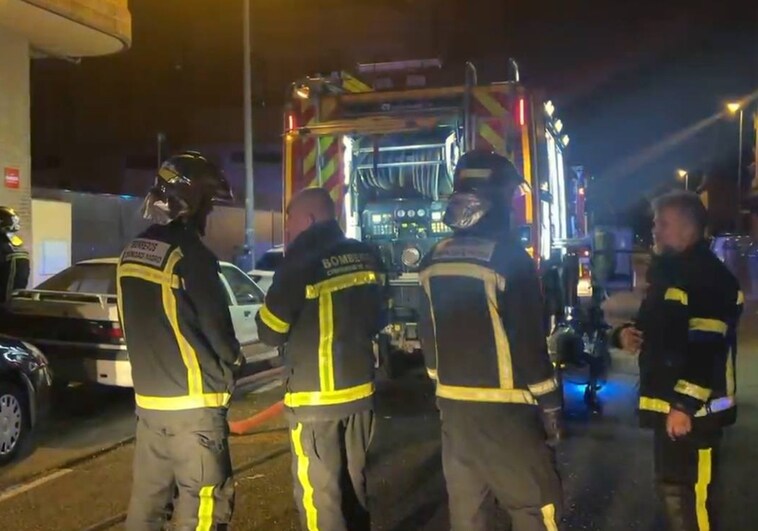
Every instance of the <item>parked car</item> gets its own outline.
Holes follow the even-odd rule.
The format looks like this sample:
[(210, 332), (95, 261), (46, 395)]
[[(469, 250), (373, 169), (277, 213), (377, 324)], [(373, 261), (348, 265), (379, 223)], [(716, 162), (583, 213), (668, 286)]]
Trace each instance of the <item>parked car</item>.
[[(132, 387), (131, 369), (126, 345), (118, 316), (116, 289), (117, 258), (107, 258), (84, 261), (66, 269), (42, 283), (35, 289), (16, 292), (8, 305), (9, 314), (0, 324), (1, 330), (43, 347), (59, 383), (70, 382), (88, 382), (125, 387)], [(254, 317), (263, 302), (264, 294), (248, 275), (231, 263), (220, 262), (220, 278), (226, 294), (235, 331), (244, 353), (249, 355), (259, 340)], [(261, 360), (260, 353), (254, 359)]]
[(32, 435), (46, 415), (49, 408), (49, 401), (52, 377), (46, 357), (33, 345), (15, 338), (0, 335), (0, 467), (14, 459), (27, 447)]
[(249, 272), (250, 276), (264, 292), (267, 292), (271, 285), (274, 273), (281, 263), (284, 256), (284, 246), (280, 245), (272, 248), (265, 252), (258, 260), (253, 271)]

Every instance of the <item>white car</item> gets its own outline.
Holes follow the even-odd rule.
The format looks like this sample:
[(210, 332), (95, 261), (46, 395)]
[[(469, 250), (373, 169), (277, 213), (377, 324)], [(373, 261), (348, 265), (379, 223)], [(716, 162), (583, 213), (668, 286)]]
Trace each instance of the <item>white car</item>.
[[(116, 283), (117, 257), (84, 261), (66, 269), (40, 284), (36, 289), (16, 292), (8, 305), (9, 313), (0, 324), (1, 330), (35, 343), (44, 351), (59, 382), (88, 382), (125, 387), (132, 387), (131, 369), (126, 346), (118, 318)], [(261, 361), (267, 356), (272, 358), (278, 356), (275, 349), (261, 355), (255, 316), (263, 302), (264, 294), (251, 278), (233, 264), (220, 262), (220, 278), (225, 289), (236, 334), (248, 361)]]
[(278, 245), (265, 252), (257, 261), (254, 270), (248, 273), (261, 289), (266, 293), (269, 289), (273, 280), (274, 273), (281, 263), (284, 257), (284, 245)]

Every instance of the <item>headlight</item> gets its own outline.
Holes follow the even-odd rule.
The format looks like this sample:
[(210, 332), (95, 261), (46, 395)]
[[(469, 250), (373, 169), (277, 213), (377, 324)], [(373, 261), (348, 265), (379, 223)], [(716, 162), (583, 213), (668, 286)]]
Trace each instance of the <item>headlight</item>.
[(418, 248), (414, 247), (409, 247), (404, 249), (401, 255), (401, 260), (403, 264), (407, 267), (412, 267), (417, 266), (421, 259), (421, 253)]
[(405, 210), (401, 209), (399, 210), (398, 210), (396, 214), (398, 218), (402, 218), (405, 217), (406, 213)]
[(422, 217), (425, 216), (426, 212), (424, 209), (418, 209), (418, 210), (416, 213), (418, 217)]
[(410, 218), (411, 218), (415, 217), (416, 213), (415, 210), (410, 210), (407, 212), (407, 216)]

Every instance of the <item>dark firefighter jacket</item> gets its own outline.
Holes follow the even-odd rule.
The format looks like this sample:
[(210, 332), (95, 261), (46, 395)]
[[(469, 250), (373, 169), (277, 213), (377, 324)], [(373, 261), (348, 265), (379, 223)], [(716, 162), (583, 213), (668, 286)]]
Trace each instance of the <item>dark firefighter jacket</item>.
[(297, 237), (288, 247), (283, 261), (277, 270), (263, 306), (256, 317), (261, 341), (274, 346), (285, 345), (285, 358), (289, 370), (284, 401), (291, 414), (302, 419), (325, 419), (340, 418), (372, 407), (374, 389), (373, 380), (374, 372), (373, 339), (384, 325), (383, 278), (381, 264), (375, 252), (365, 244), (346, 238), (336, 221), (316, 224)]
[(644, 333), (644, 339), (639, 358), (640, 372), (640, 418), (642, 426), (651, 426), (658, 415), (668, 413), (672, 407), (688, 413), (694, 417), (696, 424), (715, 427), (732, 424), (736, 418), (735, 396), (736, 384), (735, 364), (736, 328), (743, 304), (743, 297), (735, 278), (721, 261), (710, 251), (706, 242), (702, 241), (681, 255), (655, 257), (648, 272), (648, 288), (634, 325)]
[(437, 381), (437, 396), (441, 406), (447, 401), (522, 404), (538, 404), (545, 410), (561, 408), (561, 396), (547, 351), (543, 319), (543, 301), (538, 277), (533, 261), (518, 242), (505, 235), (496, 238), (469, 232), (440, 241), (425, 258), (420, 275), (425, 295), (421, 297), (421, 339), (428, 371), (431, 377)]
[(9, 237), (4, 234), (0, 234), (0, 304), (7, 302), (10, 298), (14, 290), (25, 289), (27, 286), (30, 273), (30, 268), (29, 253), (22, 247), (23, 243), (20, 238), (14, 235)]
[(179, 221), (166, 225), (153, 225), (129, 244), (121, 255), (117, 276), (119, 310), (130, 359), (137, 407), (146, 410), (172, 411), (227, 406), (234, 386), (233, 368), (240, 355), (240, 347), (234, 331), (216, 257), (204, 246), (196, 230)]

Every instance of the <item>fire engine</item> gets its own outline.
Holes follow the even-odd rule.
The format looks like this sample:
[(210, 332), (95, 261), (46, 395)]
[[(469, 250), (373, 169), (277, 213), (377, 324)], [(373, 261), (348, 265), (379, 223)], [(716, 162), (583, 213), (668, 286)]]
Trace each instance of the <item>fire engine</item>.
[[(391, 304), (391, 321), (379, 343), (383, 361), (391, 367), (396, 353), (419, 352), (416, 311), (420, 293), (417, 270), (424, 256), (436, 242), (452, 233), (442, 220), (447, 198), (452, 192), (454, 167), (461, 154), (473, 149), (492, 150), (508, 157), (522, 173), (526, 184), (515, 198), (512, 225), (526, 249), (537, 260), (549, 257), (554, 240), (570, 238), (585, 223), (576, 221), (567, 206), (571, 170), (565, 166), (564, 152), (569, 141), (552, 103), (520, 82), (517, 63), (511, 59), (507, 80), (480, 84), (475, 66), (468, 62), (459, 82), (434, 84), (429, 80), (446, 72), (437, 59), (359, 65), (357, 76), (344, 72), (307, 77), (292, 84), (284, 116), (283, 154), (284, 204), (298, 191), (309, 186), (328, 188), (338, 208), (347, 236), (375, 244), (387, 267)], [(580, 186), (572, 185), (575, 193), (583, 193)]]

